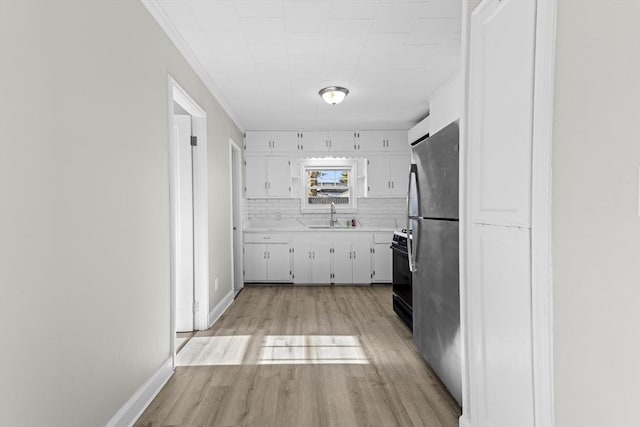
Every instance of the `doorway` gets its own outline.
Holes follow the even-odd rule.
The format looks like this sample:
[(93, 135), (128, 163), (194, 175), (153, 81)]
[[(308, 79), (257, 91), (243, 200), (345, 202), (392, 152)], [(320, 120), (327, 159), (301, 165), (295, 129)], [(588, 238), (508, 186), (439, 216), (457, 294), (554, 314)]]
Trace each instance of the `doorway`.
[(171, 348), (175, 368), (176, 338), (177, 332), (190, 332), (207, 328), (209, 319), (208, 250), (209, 235), (208, 230), (207, 151), (206, 113), (173, 78), (169, 77), (169, 161), (170, 183), (171, 233)]
[(229, 142), (231, 197), (231, 230), (232, 252), (232, 279), (235, 296), (239, 293), (244, 286), (243, 261), (242, 221), (242, 153), (240, 147), (230, 138)]
[(195, 304), (194, 291), (194, 250), (193, 195), (193, 157), (191, 141), (192, 131), (192, 116), (188, 114), (174, 101), (174, 137), (172, 150), (177, 157), (175, 178), (177, 182), (174, 198), (176, 212), (175, 225), (175, 240), (176, 250), (175, 254), (176, 300), (176, 332), (190, 332), (194, 330), (194, 308)]

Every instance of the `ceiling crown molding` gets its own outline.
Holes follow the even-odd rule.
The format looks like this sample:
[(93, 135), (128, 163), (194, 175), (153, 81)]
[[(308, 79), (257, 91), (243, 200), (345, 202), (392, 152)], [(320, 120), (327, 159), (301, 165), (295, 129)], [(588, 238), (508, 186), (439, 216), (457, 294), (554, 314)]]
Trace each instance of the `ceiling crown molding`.
[(205, 69), (187, 43), (161, 7), (158, 0), (141, 0), (141, 2), (164, 31), (175, 46), (205, 85), (215, 99), (239, 129), (243, 133), (244, 127), (229, 105), (223, 97), (215, 84)]

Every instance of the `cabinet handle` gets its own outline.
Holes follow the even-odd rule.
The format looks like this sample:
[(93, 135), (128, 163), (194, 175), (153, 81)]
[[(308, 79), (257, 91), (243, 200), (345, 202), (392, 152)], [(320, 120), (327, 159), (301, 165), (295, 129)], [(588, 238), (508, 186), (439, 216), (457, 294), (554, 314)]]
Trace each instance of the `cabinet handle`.
[(358, 149), (359, 151), (360, 149), (360, 144), (357, 145)]
[(270, 251), (268, 251), (267, 254), (267, 259), (270, 259)]
[(309, 259), (313, 258), (312, 257), (312, 253), (313, 252), (309, 251)]
[(268, 182), (268, 189), (270, 189), (270, 182)]
[(353, 251), (353, 259), (356, 259), (356, 253), (357, 252)]
[(391, 188), (391, 181), (388, 181), (388, 188)]
[(263, 254), (263, 259), (266, 259), (267, 258), (267, 254), (266, 250)]
[(264, 183), (264, 188), (267, 189), (267, 182)]
[(311, 258), (315, 259), (315, 251), (313, 251), (313, 257)]

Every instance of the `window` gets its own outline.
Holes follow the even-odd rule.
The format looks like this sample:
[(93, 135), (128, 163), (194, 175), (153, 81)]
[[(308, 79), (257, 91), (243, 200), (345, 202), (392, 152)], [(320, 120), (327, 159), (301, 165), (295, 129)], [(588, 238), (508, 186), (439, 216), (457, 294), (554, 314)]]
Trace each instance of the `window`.
[(303, 162), (302, 169), (302, 208), (306, 211), (326, 211), (332, 202), (342, 211), (349, 211), (356, 208), (356, 184), (357, 179), (355, 161), (343, 159), (312, 159)]

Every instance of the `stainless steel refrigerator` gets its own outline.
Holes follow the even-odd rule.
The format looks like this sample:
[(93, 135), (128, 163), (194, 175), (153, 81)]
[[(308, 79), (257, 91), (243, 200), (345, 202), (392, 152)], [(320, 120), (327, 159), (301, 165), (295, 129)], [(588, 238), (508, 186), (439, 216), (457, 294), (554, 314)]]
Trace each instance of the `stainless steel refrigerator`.
[(461, 382), (461, 349), (459, 283), (459, 213), (458, 205), (459, 187), (459, 128), (456, 120), (433, 135), (412, 145), (413, 159), (410, 175), (407, 216), (407, 227), (411, 235), (409, 261), (412, 275), (413, 321), (413, 340), (420, 353), (440, 378), (454, 398), (461, 404), (462, 397)]

